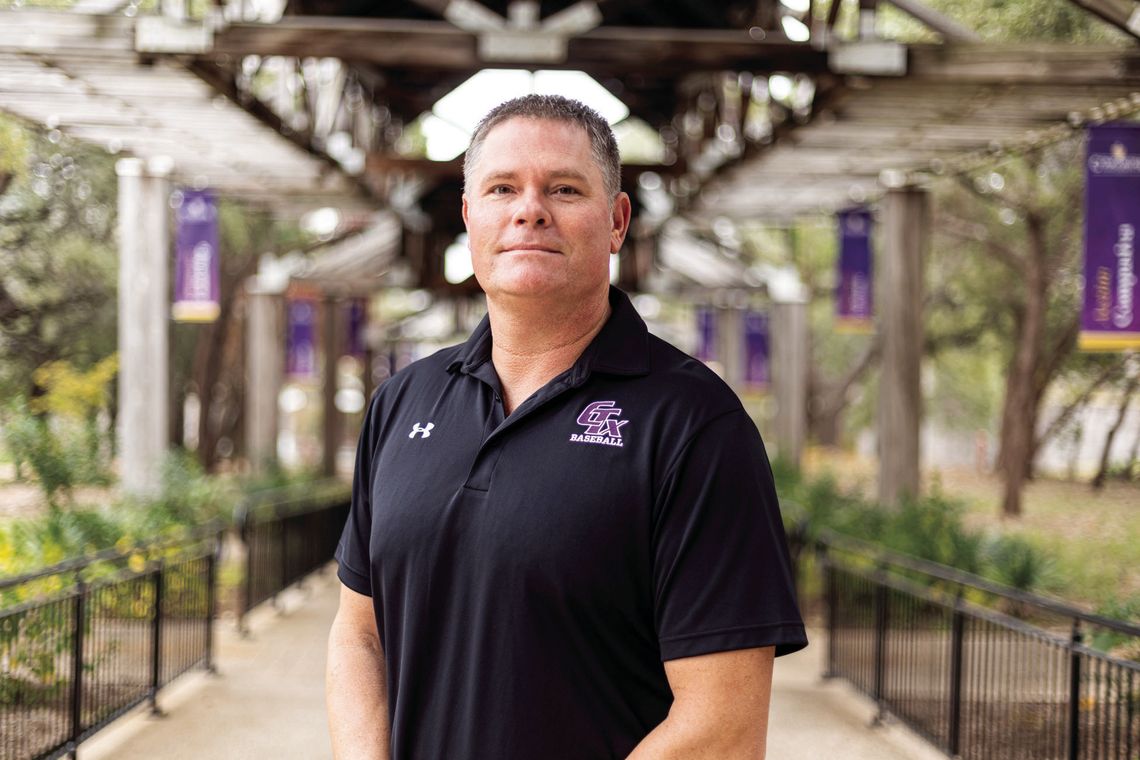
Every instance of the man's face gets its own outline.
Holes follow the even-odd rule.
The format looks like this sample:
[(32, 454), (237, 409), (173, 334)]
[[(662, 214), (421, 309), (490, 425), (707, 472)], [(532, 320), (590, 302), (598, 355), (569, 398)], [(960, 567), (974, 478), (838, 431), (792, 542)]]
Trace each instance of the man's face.
[(486, 137), (463, 197), (463, 212), (476, 278), (489, 297), (556, 297), (563, 303), (605, 292), (609, 279), (609, 255), (619, 250), (630, 221), (630, 201), (622, 192), (615, 201), (605, 193), (602, 172), (594, 160), (586, 130), (572, 123), (542, 119), (512, 118), (494, 127)]

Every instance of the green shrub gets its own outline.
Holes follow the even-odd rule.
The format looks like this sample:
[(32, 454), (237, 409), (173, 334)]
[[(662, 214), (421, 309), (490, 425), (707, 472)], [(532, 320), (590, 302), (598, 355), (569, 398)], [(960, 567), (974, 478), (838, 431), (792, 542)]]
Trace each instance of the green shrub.
[(985, 549), (986, 565), (982, 574), (994, 580), (1017, 589), (1028, 591), (1041, 586), (1051, 568), (1051, 562), (1044, 552), (1025, 538), (1015, 535), (999, 535), (986, 542)]
[(23, 399), (15, 399), (8, 406), (3, 416), (3, 431), (6, 445), (16, 463), (26, 463), (31, 467), (48, 502), (57, 506), (61, 497), (69, 498), (76, 481), (72, 458), (45, 417), (33, 415)]
[[(1102, 651), (1119, 650), (1115, 652), (1131, 659), (1140, 660), (1140, 643), (1135, 638), (1111, 630), (1097, 629), (1091, 638), (1091, 646)], [(1096, 613), (1102, 616), (1135, 624), (1140, 623), (1140, 594), (1135, 594), (1127, 598), (1121, 599), (1113, 598), (1098, 606)]]
[(957, 568), (966, 572), (977, 573), (981, 567), (981, 537), (967, 529), (963, 523), (964, 506), (960, 503), (938, 495), (918, 498), (904, 498), (896, 510), (890, 511), (877, 508), (878, 513), (887, 515), (883, 525), (884, 533), (880, 540), (891, 549), (923, 559)]
[(235, 507), (240, 499), (240, 493), (234, 481), (221, 477), (207, 475), (194, 455), (182, 450), (168, 452), (162, 463), (159, 493), (155, 497), (147, 499), (133, 510), (140, 518), (137, 527), (140, 535), (161, 535), (170, 528), (200, 525), (215, 519), (230, 521)]
[[(826, 474), (809, 480), (790, 480), (791, 486), (781, 489), (781, 503), (788, 528), (806, 520), (808, 539), (814, 538), (827, 530), (880, 545), (886, 549), (973, 573), (985, 575), (1018, 588), (1028, 589), (1040, 582), (1047, 566), (1042, 553), (1023, 541), (996, 540), (988, 546), (982, 534), (965, 526), (965, 504), (940, 493), (920, 497), (904, 498), (896, 508), (889, 508), (855, 494), (843, 492), (832, 475)], [(990, 572), (987, 567), (996, 562), (1000, 567)]]

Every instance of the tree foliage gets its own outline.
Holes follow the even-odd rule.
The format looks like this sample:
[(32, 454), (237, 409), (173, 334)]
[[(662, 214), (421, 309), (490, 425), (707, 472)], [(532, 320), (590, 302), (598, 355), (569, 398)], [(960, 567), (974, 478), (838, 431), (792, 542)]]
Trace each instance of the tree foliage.
[(83, 370), (115, 351), (116, 327), (117, 249), (113, 241), (116, 219), (116, 184), (112, 158), (101, 151), (69, 140), (55, 131), (40, 135), (0, 118), (0, 160), (8, 164), (13, 177), (0, 197), (0, 396), (39, 395), (32, 373), (46, 362), (65, 360)]
[[(924, 4), (976, 32), (984, 41), (1083, 44), (1129, 45), (1133, 42), (1127, 34), (1083, 9), (1071, 0), (926, 0)], [(884, 36), (905, 41), (930, 42), (938, 40), (938, 35), (910, 16), (892, 6), (880, 4), (879, 9), (879, 30)], [(842, 18), (851, 33), (855, 28), (855, 13)]]

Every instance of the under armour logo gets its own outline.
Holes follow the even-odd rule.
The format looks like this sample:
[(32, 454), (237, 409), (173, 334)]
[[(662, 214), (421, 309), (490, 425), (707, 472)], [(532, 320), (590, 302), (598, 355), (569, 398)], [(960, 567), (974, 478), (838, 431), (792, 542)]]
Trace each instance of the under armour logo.
[(428, 422), (425, 427), (418, 422), (414, 424), (412, 431), (409, 434), (408, 438), (415, 438), (417, 434), (422, 434), (422, 438), (428, 438), (431, 434), (431, 430), (435, 427), (433, 422)]

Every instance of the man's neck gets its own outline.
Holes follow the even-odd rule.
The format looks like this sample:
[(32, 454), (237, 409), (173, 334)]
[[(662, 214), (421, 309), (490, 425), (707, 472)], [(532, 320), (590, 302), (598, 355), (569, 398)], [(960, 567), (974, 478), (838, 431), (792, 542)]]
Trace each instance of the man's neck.
[(604, 325), (611, 312), (608, 295), (573, 304), (553, 305), (545, 303), (499, 303), (489, 300), (488, 305), (492, 336), (492, 361), (502, 386), (504, 409), (508, 415), (532, 394), (555, 377), (571, 367)]

